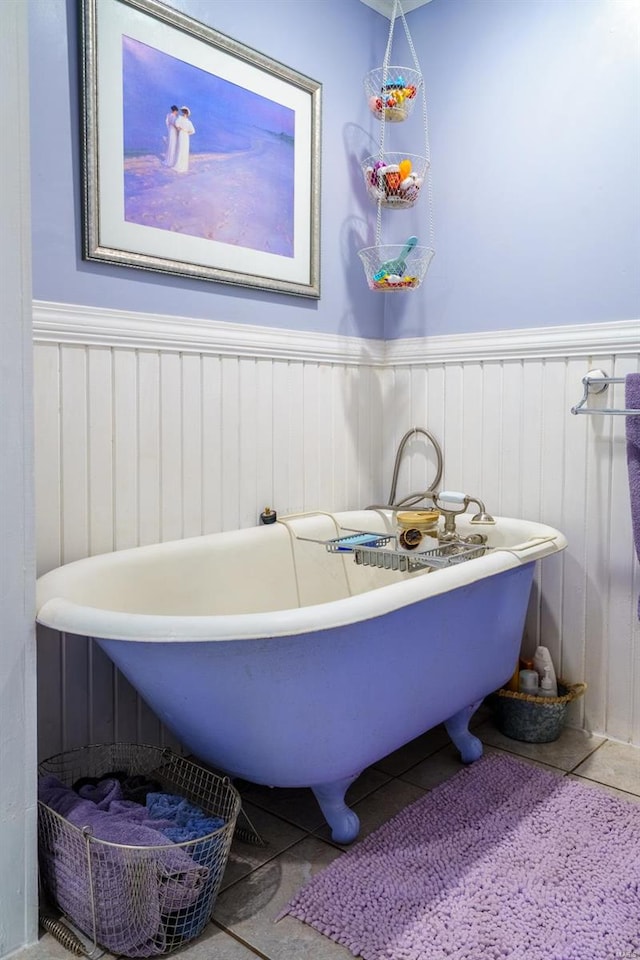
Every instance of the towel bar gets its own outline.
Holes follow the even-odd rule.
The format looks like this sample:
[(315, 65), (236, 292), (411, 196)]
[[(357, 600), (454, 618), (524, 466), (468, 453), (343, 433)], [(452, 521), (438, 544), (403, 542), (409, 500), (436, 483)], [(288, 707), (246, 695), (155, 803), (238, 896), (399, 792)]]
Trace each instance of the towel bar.
[(625, 383), (626, 377), (608, 377), (603, 370), (592, 370), (582, 380), (584, 388), (584, 394), (580, 402), (571, 408), (571, 413), (575, 415), (582, 414), (591, 414), (636, 416), (640, 415), (640, 410), (636, 409), (592, 408), (585, 408), (584, 406), (590, 394), (600, 393), (606, 390), (609, 384)]

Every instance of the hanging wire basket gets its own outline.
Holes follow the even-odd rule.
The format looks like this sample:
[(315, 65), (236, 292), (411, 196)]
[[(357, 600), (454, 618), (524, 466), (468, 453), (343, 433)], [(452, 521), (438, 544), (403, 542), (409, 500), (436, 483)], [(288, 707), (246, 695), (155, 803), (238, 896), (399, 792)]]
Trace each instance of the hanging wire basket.
[(427, 158), (410, 154), (386, 152), (378, 157), (369, 156), (362, 163), (362, 170), (368, 194), (373, 201), (389, 208), (408, 208), (414, 205), (417, 200), (429, 167)]
[(414, 289), (419, 287), (427, 272), (435, 251), (425, 246), (415, 246), (408, 253), (405, 246), (399, 245), (378, 245), (361, 249), (358, 254), (362, 262), (367, 280), (370, 289), (379, 292), (396, 292)]
[(377, 119), (393, 122), (400, 122), (405, 120), (411, 115), (423, 82), (421, 73), (416, 69), (400, 66), (391, 66), (374, 69), (365, 76), (364, 83), (365, 92), (370, 110)]

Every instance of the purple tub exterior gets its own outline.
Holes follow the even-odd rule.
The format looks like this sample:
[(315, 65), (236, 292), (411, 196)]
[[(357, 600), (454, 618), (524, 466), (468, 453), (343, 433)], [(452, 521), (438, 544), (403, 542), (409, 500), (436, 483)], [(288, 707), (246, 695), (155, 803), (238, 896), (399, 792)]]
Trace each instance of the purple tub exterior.
[(473, 527), (465, 517), (457, 522), (461, 533), (486, 532), (493, 549), (481, 557), (440, 571), (405, 574), (355, 565), (352, 554), (330, 554), (323, 545), (302, 538), (328, 539), (345, 530), (392, 530), (392, 516), (381, 511), (360, 511), (340, 514), (307, 516), (277, 524), (129, 550), (78, 561), (42, 576), (38, 583), (38, 621), (55, 629), (93, 637), (169, 729), (201, 760), (238, 778), (279, 787), (311, 787), (337, 842), (351, 842), (360, 830), (357, 815), (345, 805), (344, 792), (365, 768), (442, 721), (465, 763), (479, 758), (483, 746), (467, 727), (482, 699), (510, 678), (519, 653), (535, 561), (567, 546), (563, 534), (543, 524), (498, 517), (494, 526)]

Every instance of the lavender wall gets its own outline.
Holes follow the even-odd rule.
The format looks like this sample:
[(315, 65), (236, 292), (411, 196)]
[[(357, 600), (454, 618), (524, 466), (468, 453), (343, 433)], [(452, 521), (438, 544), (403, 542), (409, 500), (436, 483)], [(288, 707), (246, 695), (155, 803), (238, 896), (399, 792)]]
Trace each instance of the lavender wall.
[[(80, 189), (75, 0), (30, 0), (32, 95), (33, 270), (35, 299), (359, 336), (395, 338), (633, 319), (640, 313), (640, 202), (639, 7), (631, 0), (435, 0), (406, 15), (428, 88), (437, 255), (420, 290), (391, 296), (369, 293), (356, 252), (374, 239), (375, 208), (364, 194), (357, 160), (376, 149), (379, 127), (368, 112), (362, 92), (363, 75), (382, 62), (389, 21), (357, 0), (171, 0), (174, 7), (323, 82), (322, 225), (322, 299), (315, 301), (83, 262), (80, 255)], [(420, 201), (412, 211), (383, 211), (383, 241), (400, 243), (411, 233), (426, 236), (426, 205)], [(423, 133), (417, 111), (407, 124), (387, 126), (387, 147), (415, 152)], [(393, 56), (411, 64), (403, 32), (398, 25)]]
[(369, 293), (356, 251), (371, 242), (376, 213), (362, 191), (358, 158), (371, 152), (375, 121), (370, 117), (363, 91), (363, 77), (383, 56), (389, 22), (359, 0), (232, 0), (167, 0), (172, 7), (323, 83), (322, 189), (321, 198), (321, 270), (322, 296), (320, 301), (82, 261), (80, 233), (80, 167), (76, 0), (29, 0), (30, 7), (33, 228), (33, 283), (35, 299), (101, 307), (378, 338), (382, 336), (384, 299)]
[[(385, 336), (391, 338), (625, 320), (640, 316), (640, 7), (635, 0), (434, 0), (406, 17), (427, 83), (437, 252), (426, 281), (417, 293), (386, 297)], [(424, 213), (419, 204), (410, 213), (413, 233), (425, 233)], [(402, 239), (410, 230), (402, 224)]]

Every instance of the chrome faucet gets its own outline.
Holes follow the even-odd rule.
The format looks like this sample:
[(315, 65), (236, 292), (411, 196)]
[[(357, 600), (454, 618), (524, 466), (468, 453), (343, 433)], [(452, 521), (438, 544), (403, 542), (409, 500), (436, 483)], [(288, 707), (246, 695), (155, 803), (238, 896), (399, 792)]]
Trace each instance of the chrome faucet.
[[(433, 502), (444, 518), (444, 528), (438, 539), (445, 541), (452, 541), (484, 544), (487, 540), (487, 535), (482, 533), (472, 534), (467, 537), (461, 537), (456, 528), (456, 516), (460, 515), (466, 511), (470, 503), (477, 505), (479, 512), (472, 517), (470, 522), (478, 525), (482, 524), (487, 525), (495, 523), (495, 519), (487, 513), (484, 503), (477, 498), (455, 491), (443, 491), (432, 495)], [(461, 509), (455, 510), (442, 506), (442, 502), (462, 504)]]
[(476, 498), (468, 497), (468, 501), (477, 505), (480, 511), (472, 517), (470, 521), (471, 523), (482, 524), (495, 524), (495, 519), (490, 515), (486, 511), (485, 505), (480, 499)]
[[(397, 450), (393, 471), (391, 487), (387, 504), (377, 504), (371, 505), (366, 509), (395, 509), (412, 506), (426, 499), (433, 500), (433, 493), (437, 488), (442, 476), (443, 468), (443, 457), (441, 447), (433, 435), (427, 430), (421, 427), (413, 427), (407, 431), (401, 440)], [(409, 440), (420, 433), (429, 440), (433, 447), (436, 455), (436, 474), (431, 484), (426, 491), (410, 494), (396, 502), (396, 491), (399, 471), (405, 446)]]

